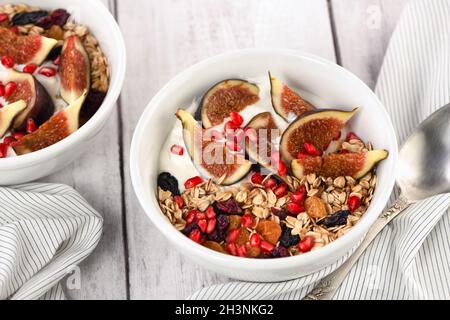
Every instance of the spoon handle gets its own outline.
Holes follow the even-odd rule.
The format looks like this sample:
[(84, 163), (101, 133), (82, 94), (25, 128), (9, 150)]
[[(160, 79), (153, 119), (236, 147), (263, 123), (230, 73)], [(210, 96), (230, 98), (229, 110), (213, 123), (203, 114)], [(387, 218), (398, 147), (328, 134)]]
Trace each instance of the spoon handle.
[(318, 285), (305, 297), (305, 300), (331, 300), (349, 272), (361, 256), (376, 237), (384, 228), (388, 224), (407, 208), (412, 204), (405, 197), (401, 196), (393, 205), (393, 206), (379, 217), (369, 231), (361, 244), (352, 255), (341, 267), (320, 281)]

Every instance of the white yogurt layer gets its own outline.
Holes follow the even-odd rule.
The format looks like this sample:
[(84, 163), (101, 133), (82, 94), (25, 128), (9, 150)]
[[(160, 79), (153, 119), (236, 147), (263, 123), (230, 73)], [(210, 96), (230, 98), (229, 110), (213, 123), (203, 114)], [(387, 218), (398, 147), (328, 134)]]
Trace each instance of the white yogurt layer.
[[(196, 176), (201, 175), (188, 154), (186, 146), (184, 142), (182, 125), (180, 121), (176, 121), (162, 148), (160, 155), (160, 172), (168, 172), (174, 176), (179, 182), (181, 191), (185, 181)], [(270, 112), (275, 122), (282, 132), (287, 128), (289, 124), (275, 112), (272, 106), (271, 95), (271, 89), (269, 76), (247, 79), (249, 82), (257, 84), (260, 89), (260, 100), (256, 103), (244, 109), (240, 114), (244, 119), (244, 126), (252, 120), (257, 115), (264, 112)], [(308, 92), (297, 89), (295, 91), (299, 93), (303, 98), (319, 108), (325, 108), (326, 104), (322, 99)], [(174, 144), (184, 147), (184, 155), (180, 156), (176, 155), (171, 152), (171, 148)], [(193, 115), (199, 106), (199, 100), (196, 98), (187, 110)], [(223, 124), (212, 128), (222, 133), (224, 130), (224, 124), (231, 119), (226, 119)]]

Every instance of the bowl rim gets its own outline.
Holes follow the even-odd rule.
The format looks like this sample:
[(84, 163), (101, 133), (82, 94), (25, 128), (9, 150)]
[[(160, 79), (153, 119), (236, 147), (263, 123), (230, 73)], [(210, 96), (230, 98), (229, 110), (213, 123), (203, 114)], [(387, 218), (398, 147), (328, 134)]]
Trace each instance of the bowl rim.
[[(310, 265), (329, 257), (342, 258), (346, 253), (347, 244), (351, 242), (356, 245), (364, 238), (370, 228), (382, 212), (390, 197), (395, 184), (395, 175), (391, 173), (389, 182), (385, 193), (381, 195), (379, 202), (370, 206), (365, 217), (344, 236), (320, 249), (305, 254), (279, 259), (252, 259), (236, 257), (219, 253), (195, 243), (186, 237), (171, 224), (162, 212), (154, 196), (149, 199), (143, 191), (139, 166), (139, 148), (140, 142), (143, 138), (143, 132), (155, 113), (159, 112), (157, 108), (164, 93), (172, 88), (178, 86), (190, 75), (211, 65), (233, 57), (237, 58), (241, 55), (265, 54), (270, 55), (291, 56), (312, 61), (333, 68), (341, 75), (357, 80), (367, 92), (379, 108), (387, 122), (390, 132), (388, 132), (391, 146), (390, 155), (390, 166), (386, 170), (392, 173), (396, 171), (398, 160), (398, 140), (391, 119), (381, 101), (375, 94), (364, 82), (351, 72), (335, 63), (312, 54), (297, 50), (277, 48), (253, 48), (231, 51), (208, 58), (186, 69), (173, 78), (156, 94), (147, 106), (140, 118), (136, 127), (132, 140), (130, 152), (130, 172), (133, 189), (143, 210), (160, 232), (171, 242), (176, 242), (177, 249), (189, 252), (193, 256), (205, 258), (211, 263), (218, 265), (250, 271), (270, 271)], [(380, 214), (375, 214), (376, 210)]]
[(98, 129), (98, 124), (108, 118), (119, 96), (125, 79), (127, 58), (125, 42), (121, 30), (113, 16), (103, 3), (99, 0), (90, 0), (89, 5), (93, 7), (104, 18), (111, 30), (111, 34), (115, 39), (116, 49), (118, 53), (118, 62), (114, 70), (115, 75), (114, 80), (110, 84), (106, 97), (99, 109), (89, 121), (75, 132), (57, 143), (44, 149), (20, 156), (0, 159), (0, 170), (9, 170), (25, 168), (38, 163), (55, 158), (60, 154), (87, 137), (94, 131)]

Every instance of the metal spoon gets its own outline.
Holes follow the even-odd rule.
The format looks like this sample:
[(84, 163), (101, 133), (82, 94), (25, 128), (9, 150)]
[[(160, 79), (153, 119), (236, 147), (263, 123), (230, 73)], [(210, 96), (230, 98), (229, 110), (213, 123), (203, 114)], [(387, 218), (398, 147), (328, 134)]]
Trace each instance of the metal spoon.
[(408, 139), (401, 149), (399, 163), (399, 171), (397, 175), (397, 183), (403, 193), (390, 209), (381, 215), (371, 228), (360, 246), (355, 252), (341, 267), (321, 281), (304, 300), (328, 300), (332, 298), (353, 266), (379, 233), (394, 219), (410, 205), (433, 196), (450, 192), (450, 103), (433, 114), (420, 125)]

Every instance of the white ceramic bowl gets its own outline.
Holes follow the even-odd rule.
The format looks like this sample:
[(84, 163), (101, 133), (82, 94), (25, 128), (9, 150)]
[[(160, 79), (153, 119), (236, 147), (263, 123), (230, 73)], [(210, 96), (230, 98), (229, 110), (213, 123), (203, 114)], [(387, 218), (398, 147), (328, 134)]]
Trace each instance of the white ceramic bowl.
[[(134, 189), (141, 204), (149, 218), (178, 250), (201, 266), (235, 279), (264, 282), (282, 281), (307, 275), (317, 271), (337, 261), (357, 246), (386, 205), (394, 185), (394, 174), (398, 153), (396, 136), (389, 117), (381, 103), (375, 95), (364, 83), (351, 73), (333, 63), (309, 54), (286, 50), (266, 49), (250, 49), (224, 54), (204, 61), (188, 69), (169, 82), (152, 100), (139, 121), (132, 143), (131, 154), (131, 175)], [(371, 206), (360, 222), (345, 236), (323, 248), (303, 255), (281, 259), (264, 260), (239, 258), (221, 254), (198, 245), (176, 230), (165, 217), (159, 208), (156, 196), (157, 190), (157, 176), (159, 172), (159, 154), (165, 139), (175, 121), (174, 113), (178, 107), (189, 106), (194, 97), (200, 97), (212, 85), (224, 79), (240, 77), (253, 78), (267, 74), (268, 69), (286, 80), (295, 87), (304, 89), (327, 101), (330, 107), (349, 107), (358, 106), (362, 108), (352, 123), (353, 128), (363, 138), (374, 143), (377, 148), (384, 148), (390, 152), (389, 158), (381, 164), (378, 170), (378, 186)]]
[(100, 109), (86, 124), (75, 133), (58, 143), (45, 149), (19, 157), (0, 159), (0, 185), (7, 185), (23, 183), (39, 179), (61, 169), (79, 157), (89, 146), (96, 135), (101, 131), (112, 112), (122, 87), (125, 75), (126, 65), (126, 58), (125, 45), (119, 27), (105, 6), (98, 0), (22, 0), (18, 1), (0, 1), (0, 5), (11, 3), (25, 3), (32, 6), (36, 6), (46, 9), (64, 8), (74, 12), (78, 23), (86, 25), (99, 41), (108, 59), (111, 70), (111, 79), (109, 91)]

